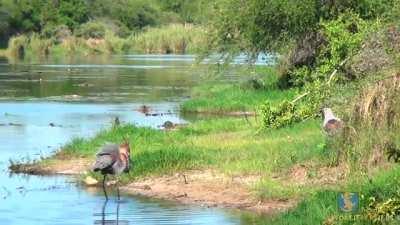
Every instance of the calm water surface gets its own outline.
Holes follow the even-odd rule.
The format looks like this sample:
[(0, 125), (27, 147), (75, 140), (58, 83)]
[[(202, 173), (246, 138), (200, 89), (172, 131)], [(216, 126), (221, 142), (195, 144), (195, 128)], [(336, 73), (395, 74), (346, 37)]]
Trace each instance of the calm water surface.
[[(70, 140), (74, 137), (90, 137), (100, 130), (108, 128), (115, 117), (119, 117), (122, 122), (157, 128), (167, 120), (177, 123), (186, 123), (185, 119), (178, 115), (178, 104), (186, 99), (191, 87), (197, 84), (202, 71), (201, 67), (193, 67), (194, 60), (193, 56), (172, 55), (168, 56), (158, 55), (125, 55), (102, 58), (47, 59), (37, 62), (20, 62), (12, 65), (5, 59), (0, 59), (0, 224), (18, 225), (95, 224), (220, 224), (253, 224), (260, 219), (251, 215), (219, 209), (211, 209), (193, 206), (181, 205), (134, 196), (123, 196), (121, 203), (111, 199), (105, 204), (103, 194), (97, 190), (79, 187), (73, 180), (64, 176), (43, 176), (11, 175), (7, 169), (10, 160), (33, 159), (48, 155)], [(147, 116), (137, 110), (144, 104), (150, 106), (154, 112), (163, 115)]]

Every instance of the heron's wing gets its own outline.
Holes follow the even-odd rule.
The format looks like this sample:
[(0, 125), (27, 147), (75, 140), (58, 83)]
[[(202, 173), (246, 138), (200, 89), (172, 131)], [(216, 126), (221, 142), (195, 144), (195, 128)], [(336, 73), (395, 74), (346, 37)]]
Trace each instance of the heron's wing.
[(105, 144), (107, 145), (103, 145), (99, 150), (97, 154), (98, 156), (101, 155), (109, 154), (112, 155), (118, 155), (119, 150), (119, 146), (115, 144)]
[(105, 169), (110, 167), (115, 163), (115, 159), (112, 155), (106, 154), (102, 155), (98, 155), (96, 159), (95, 164), (93, 166), (93, 170), (96, 171)]

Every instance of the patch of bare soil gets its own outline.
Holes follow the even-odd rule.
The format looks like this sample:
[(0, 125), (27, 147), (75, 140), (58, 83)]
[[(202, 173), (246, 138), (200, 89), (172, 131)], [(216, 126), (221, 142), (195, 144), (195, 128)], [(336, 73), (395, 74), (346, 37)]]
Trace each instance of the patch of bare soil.
[[(179, 174), (144, 178), (133, 182), (120, 188), (124, 193), (139, 195), (161, 199), (170, 200), (185, 204), (196, 204), (208, 207), (218, 207), (242, 209), (262, 213), (271, 214), (284, 211), (292, 207), (297, 203), (293, 200), (271, 200), (261, 201), (255, 198), (251, 191), (251, 186), (261, 178), (257, 176), (238, 176), (232, 177), (221, 174), (211, 170), (194, 170)], [(91, 160), (86, 158), (74, 159), (51, 159), (44, 162), (29, 164), (14, 164), (10, 168), (13, 172), (20, 173), (48, 175), (54, 174), (75, 175), (83, 174), (90, 169), (91, 164)], [(100, 182), (91, 182), (98, 186), (102, 183)], [(108, 185), (114, 184), (111, 180)]]
[(250, 185), (259, 180), (259, 177), (239, 177), (231, 178), (207, 169), (206, 171), (191, 171), (170, 176), (155, 177), (143, 179), (132, 183), (120, 189), (128, 193), (176, 201), (185, 204), (198, 204), (209, 207), (216, 207), (235, 208), (249, 210), (257, 212), (270, 214), (286, 210), (294, 206), (295, 201), (283, 201), (279, 200), (259, 201), (253, 196), (250, 190)]
[(320, 185), (318, 186), (334, 185), (338, 184), (344, 181), (348, 172), (349, 168), (344, 165), (328, 167), (329, 166), (323, 167), (317, 167), (314, 165), (294, 165), (290, 170), (288, 175), (285, 179), (290, 183), (301, 185)]
[[(291, 168), (286, 176), (281, 176), (279, 179), (285, 183), (301, 185), (326, 186), (332, 186), (345, 183), (347, 179), (350, 172), (350, 166), (344, 163), (342, 163), (336, 166), (323, 166), (319, 167), (311, 164), (307, 165), (296, 165)], [(366, 160), (365, 165), (368, 169), (369, 176), (373, 176), (379, 171), (391, 168), (393, 166), (389, 162), (385, 162), (385, 160), (381, 159), (381, 156), (377, 156), (374, 152), (370, 159)]]

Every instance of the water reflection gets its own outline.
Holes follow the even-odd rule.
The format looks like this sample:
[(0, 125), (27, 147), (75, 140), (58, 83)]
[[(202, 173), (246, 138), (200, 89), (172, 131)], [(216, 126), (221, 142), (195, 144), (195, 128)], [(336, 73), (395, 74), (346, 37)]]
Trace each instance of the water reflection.
[[(80, 96), (79, 101), (106, 102), (150, 102), (162, 99), (173, 99), (178, 100), (182, 97), (188, 95), (188, 91), (199, 79), (201, 73), (201, 69), (192, 70), (191, 64), (184, 61), (170, 61), (166, 62), (133, 60), (127, 57), (109, 57), (105, 59), (101, 57), (91, 57), (81, 58), (77, 57), (76, 59), (59, 59), (49, 58), (37, 64), (27, 63), (29, 64), (6, 65), (0, 66), (0, 99), (16, 99), (30, 100), (36, 98), (48, 98), (49, 101), (67, 101), (72, 100), (64, 97), (75, 95)], [(6, 60), (0, 58), (0, 62)]]
[[(94, 224), (97, 225), (101, 224), (102, 225), (128, 225), (130, 221), (126, 220), (120, 220), (119, 217), (119, 210), (121, 201), (117, 200), (116, 203), (116, 211), (115, 215), (116, 219), (115, 220), (111, 220), (106, 218), (106, 215), (110, 217), (115, 213), (106, 213), (106, 209), (108, 201), (109, 200), (105, 200), (102, 207), (102, 211), (100, 215), (101, 216), (101, 220), (94, 220)], [(95, 216), (98, 216), (98, 214), (96, 215), (95, 213)]]

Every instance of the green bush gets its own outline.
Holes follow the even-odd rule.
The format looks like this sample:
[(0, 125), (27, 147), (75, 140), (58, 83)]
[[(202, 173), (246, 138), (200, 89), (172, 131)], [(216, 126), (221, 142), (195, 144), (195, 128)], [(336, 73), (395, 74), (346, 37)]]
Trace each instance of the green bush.
[(265, 1), (255, 0), (218, 0), (214, 5), (213, 15), (211, 17), (211, 26), (208, 53), (212, 54), (216, 51), (220, 53), (236, 55), (241, 52), (248, 52), (255, 53), (277, 51), (287, 50), (291, 43), (303, 40), (306, 35), (320, 28), (320, 21), (328, 21), (336, 20), (342, 13), (353, 12), (364, 20), (370, 20), (385, 16), (386, 17), (394, 16), (397, 13), (388, 13), (393, 8), (399, 7), (399, 0), (355, 0), (323, 1), (305, 0), (301, 1), (285, 0), (276, 1), (272, 0)]
[[(341, 74), (341, 70), (345, 63), (347, 61), (361, 49), (363, 41), (366, 39), (368, 33), (374, 31), (377, 24), (373, 23), (368, 23), (362, 19), (356, 14), (349, 12), (340, 15), (336, 20), (321, 22), (321, 28), (328, 43), (323, 46), (314, 66), (304, 66), (292, 69), (287, 76), (280, 78), (288, 80), (284, 81), (292, 86), (301, 87), (301, 90), (306, 94), (300, 101), (294, 102), (284, 102), (277, 106), (272, 106), (268, 103), (264, 104), (261, 108), (263, 119), (263, 126), (266, 128), (276, 128), (288, 125), (317, 115), (324, 102), (330, 95), (332, 85), (337, 79), (337, 74)], [(338, 80), (344, 80), (343, 76)]]
[(68, 26), (64, 25), (54, 26), (56, 25), (46, 25), (42, 30), (40, 34), (40, 37), (46, 39), (54, 39), (56, 43), (60, 43), (66, 39), (72, 36), (72, 33)]
[(308, 83), (303, 90), (305, 92), (292, 101), (284, 101), (277, 105), (278, 106), (273, 106), (271, 103), (267, 102), (260, 107), (263, 125), (264, 128), (278, 128), (286, 126), (306, 119), (315, 117), (319, 115), (320, 110), (325, 102), (331, 95), (331, 88), (329, 84), (324, 82), (318, 81), (314, 81), (316, 82)]
[(102, 23), (94, 21), (91, 21), (81, 25), (80, 26), (75, 32), (76, 36), (86, 38), (86, 39), (93, 38), (98, 39), (102, 39), (105, 37), (106, 31), (106, 25)]
[(282, 102), (279, 105), (274, 107), (271, 103), (267, 101), (266, 103), (261, 106), (262, 118), (263, 123), (264, 127), (269, 128), (278, 128), (286, 126), (298, 121), (301, 120), (301, 119), (297, 113), (296, 109), (296, 105), (292, 102), (286, 100)]
[(287, 83), (291, 86), (301, 87), (310, 82), (314, 82), (316, 80), (326, 80), (330, 78), (329, 76), (336, 70), (342, 71), (343, 68), (346, 62), (352, 58), (361, 48), (369, 33), (373, 32), (380, 23), (368, 22), (360, 18), (360, 16), (350, 12), (346, 13), (342, 14), (335, 20), (321, 22), (321, 31), (326, 40), (326, 44), (319, 46), (322, 48), (317, 50), (319, 54), (315, 60), (315, 62), (312, 66), (307, 65), (291, 68), (281, 79), (280, 83)]
[(340, 15), (336, 20), (324, 22), (321, 24), (324, 33), (328, 41), (327, 47), (323, 49), (317, 60), (317, 71), (324, 78), (335, 69), (339, 68), (343, 61), (357, 53), (361, 47), (368, 33), (374, 31), (375, 24), (366, 22), (357, 14), (349, 12)]

